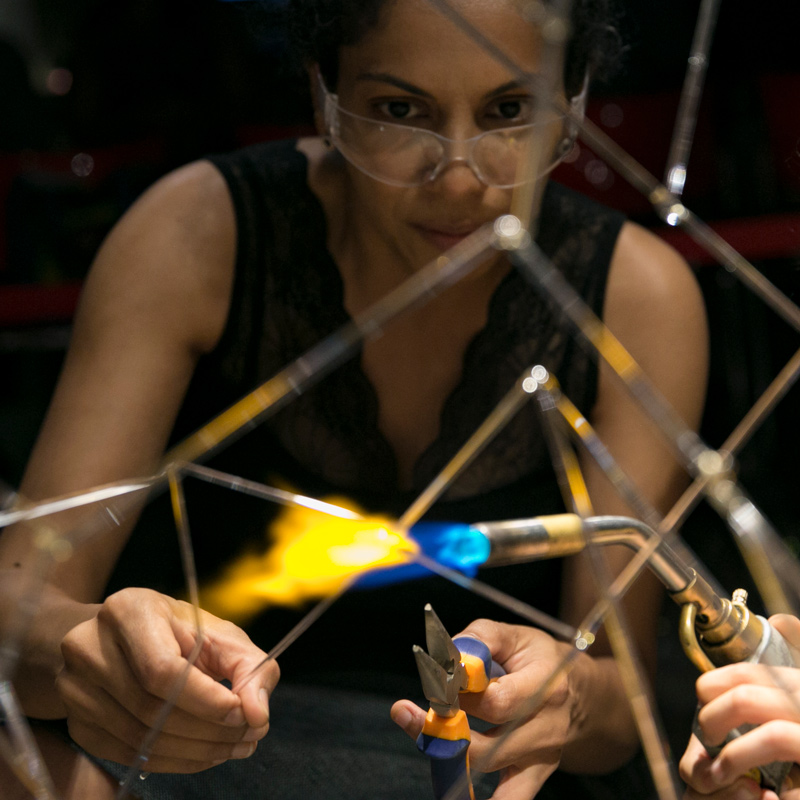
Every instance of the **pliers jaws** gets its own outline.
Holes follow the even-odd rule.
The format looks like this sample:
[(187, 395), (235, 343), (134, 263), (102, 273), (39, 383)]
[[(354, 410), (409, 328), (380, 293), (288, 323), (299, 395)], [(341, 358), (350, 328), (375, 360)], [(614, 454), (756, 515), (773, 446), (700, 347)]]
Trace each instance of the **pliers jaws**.
[(427, 653), (420, 647), (414, 644), (413, 650), (421, 680), (423, 692), (434, 710), (439, 716), (452, 717), (459, 711), (458, 694), (466, 688), (467, 682), (466, 670), (461, 660), (461, 654), (431, 606), (428, 603), (425, 607), (425, 622)]

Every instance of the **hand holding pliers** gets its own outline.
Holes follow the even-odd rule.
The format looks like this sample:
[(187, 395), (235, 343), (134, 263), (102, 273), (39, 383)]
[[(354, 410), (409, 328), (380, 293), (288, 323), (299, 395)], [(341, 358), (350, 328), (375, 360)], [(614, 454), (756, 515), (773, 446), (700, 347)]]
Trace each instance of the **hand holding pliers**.
[(505, 671), (493, 661), (488, 647), (478, 639), (468, 636), (451, 638), (428, 603), (425, 607), (425, 621), (427, 652), (415, 645), (413, 649), (424, 692), (431, 704), (422, 731), (417, 739), (417, 748), (430, 758), (433, 787), (436, 800), (475, 800), (469, 770), (468, 749), (471, 737), (466, 713), (459, 706), (459, 692), (483, 692), (492, 680), (504, 675)]

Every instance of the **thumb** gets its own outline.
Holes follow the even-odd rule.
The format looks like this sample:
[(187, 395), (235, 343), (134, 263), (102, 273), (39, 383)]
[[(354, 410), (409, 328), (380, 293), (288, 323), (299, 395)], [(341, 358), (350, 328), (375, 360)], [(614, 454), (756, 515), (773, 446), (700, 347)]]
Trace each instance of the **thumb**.
[[(252, 662), (248, 659), (238, 666), (242, 676), (233, 679), (233, 690), (240, 698), (245, 721), (251, 728), (260, 728), (269, 725), (269, 697), (277, 684), (280, 676), (280, 670), (276, 661), (269, 659), (262, 659), (253, 669)], [(260, 650), (251, 654), (256, 658), (264, 655)]]
[(409, 736), (415, 740), (421, 732), (426, 718), (426, 713), (415, 704), (407, 700), (400, 700), (393, 704), (390, 714), (393, 721)]

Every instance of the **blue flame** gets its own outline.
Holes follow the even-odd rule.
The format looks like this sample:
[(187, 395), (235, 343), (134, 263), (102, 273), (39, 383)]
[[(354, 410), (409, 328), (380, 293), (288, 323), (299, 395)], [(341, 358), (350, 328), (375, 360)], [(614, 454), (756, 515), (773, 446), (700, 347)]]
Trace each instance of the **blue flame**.
[[(464, 523), (440, 522), (422, 522), (412, 527), (409, 532), (411, 538), (415, 540), (424, 554), (445, 566), (456, 570), (470, 577), (476, 574), (479, 566), (486, 562), (490, 554), (490, 544), (488, 539), (478, 530)], [(431, 572), (419, 564), (405, 565), (374, 570), (361, 577), (355, 584), (356, 588), (372, 588), (429, 576)]]

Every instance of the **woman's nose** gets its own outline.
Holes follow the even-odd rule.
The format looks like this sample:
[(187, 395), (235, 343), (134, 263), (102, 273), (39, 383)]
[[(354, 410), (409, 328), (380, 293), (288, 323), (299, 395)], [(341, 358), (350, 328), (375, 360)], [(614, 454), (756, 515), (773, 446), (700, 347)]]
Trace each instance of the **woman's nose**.
[(448, 197), (455, 197), (482, 192), (486, 187), (479, 177), (466, 157), (450, 158), (442, 167), (436, 179), (431, 183), (431, 187), (436, 189)]
[(434, 182), (442, 194), (453, 198), (482, 192), (486, 188), (468, 162), (459, 159), (458, 161), (452, 161), (446, 165)]
[(472, 164), (472, 152), (474, 141), (470, 139), (448, 139), (444, 143), (441, 165), (435, 183), (439, 183), (444, 191), (452, 195), (457, 195), (472, 191), (483, 186), (481, 181)]

